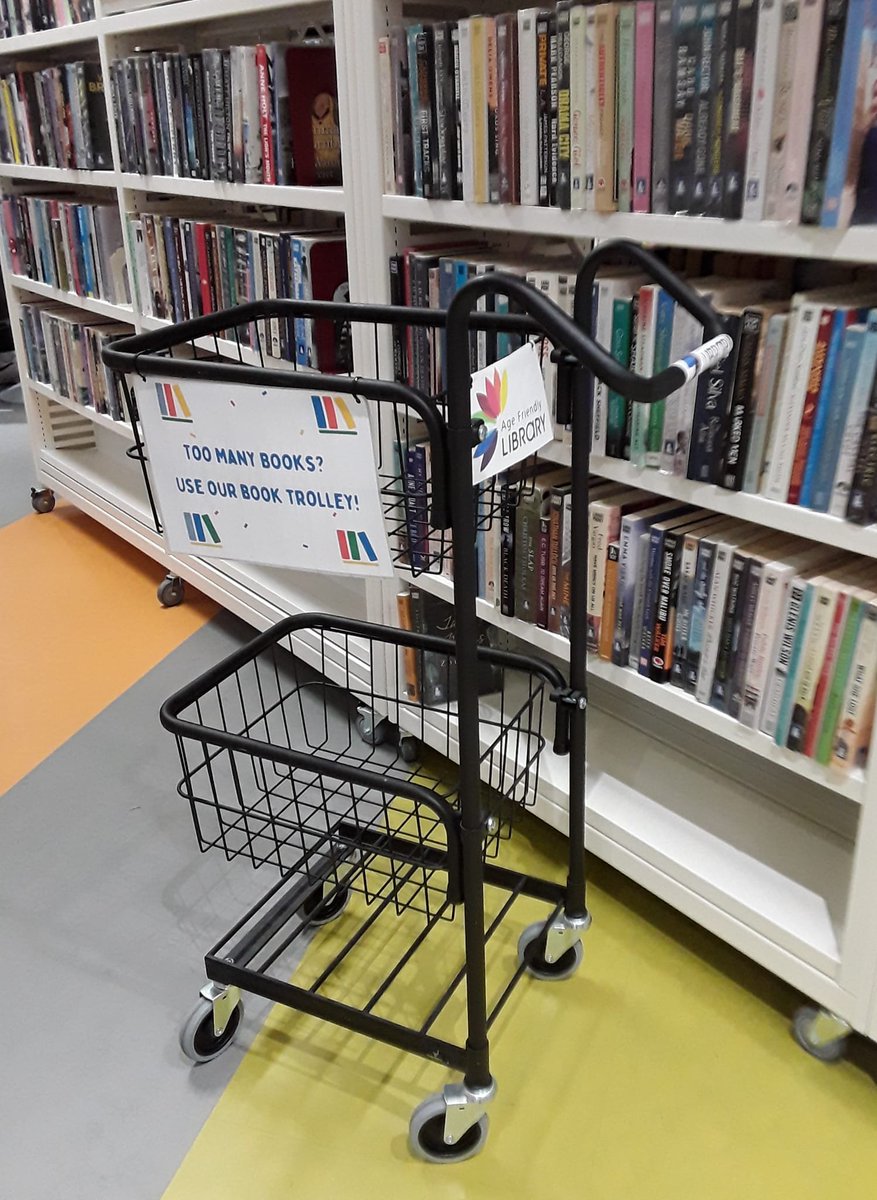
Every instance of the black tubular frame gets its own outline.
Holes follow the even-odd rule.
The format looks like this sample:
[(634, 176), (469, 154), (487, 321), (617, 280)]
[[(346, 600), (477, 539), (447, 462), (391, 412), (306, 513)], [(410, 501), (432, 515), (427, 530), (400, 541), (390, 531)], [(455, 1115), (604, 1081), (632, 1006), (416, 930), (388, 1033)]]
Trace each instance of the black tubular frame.
[[(497, 272), (475, 277), (457, 292), (447, 312), (376, 305), (281, 300), (260, 301), (156, 331), (119, 340), (103, 350), (106, 366), (130, 375), (204, 379), (264, 387), (323, 389), (406, 407), (423, 420), (431, 446), (433, 482), (431, 525), (453, 531), (455, 642), (321, 614), (291, 617), (255, 639), (164, 703), (161, 722), (179, 738), (191, 738), (357, 784), (395, 793), (431, 808), (447, 832), (447, 853), (434, 865), (448, 874), (447, 903), (463, 905), (466, 962), (437, 1008), (466, 976), (467, 1035), (465, 1047), (455, 1047), (428, 1034), (431, 1019), (418, 1031), (378, 1017), (370, 1008), (359, 1010), (267, 976), (249, 965), (288, 916), (292, 922), (316, 885), (311, 875), (258, 919), (253, 929), (227, 948), (249, 918), (257, 919), (258, 905), (206, 956), (209, 977), (219, 983), (237, 986), (462, 1070), (468, 1087), (479, 1090), (491, 1086), (488, 1033), (492, 1022), (526, 967), (522, 963), (491, 1013), (487, 1001), (485, 944), (497, 922), (485, 931), (484, 886), (497, 886), (511, 894), (503, 914), (519, 894), (536, 898), (554, 906), (542, 934), (559, 914), (583, 924), (588, 917), (584, 844), (587, 677), (586, 653), (587, 559), (582, 553), (571, 557), (570, 679), (542, 660), (479, 647), (477, 621), (476, 517), (472, 500), (472, 452), (478, 437), (471, 415), (470, 329), (492, 329), (545, 336), (553, 342), (571, 407), (559, 420), (572, 426), (572, 545), (587, 544), (591, 419), (590, 384), (595, 376), (631, 402), (650, 404), (664, 399), (708, 364), (703, 360), (671, 365), (650, 379), (627, 370), (592, 338), (593, 284), (602, 263), (627, 259), (662, 287), (703, 326), (705, 344), (726, 332), (721, 316), (659, 259), (633, 242), (604, 242), (587, 257), (578, 275), (573, 318), (517, 276)], [(455, 656), (459, 680), (475, 680), (481, 659), (537, 674), (551, 687), (556, 708), (554, 750), (569, 755), (569, 864), (564, 887), (485, 864), (483, 849), (488, 816), (480, 784), (479, 698), (477, 687), (460, 687), (457, 702), (457, 731), (460, 772), (458, 811), (417, 783), (393, 781), (362, 768), (193, 724), (179, 715), (198, 695), (280, 638), (308, 628), (377, 637), (397, 647), (416, 647)], [(259, 319), (278, 315), (446, 329), (446, 422), (434, 400), (407, 385), (389, 381), (271, 369), (238, 362), (162, 358), (161, 351)], [(505, 295), (520, 310), (514, 316), (475, 312), (481, 298)], [(267, 904), (290, 879), (285, 877), (263, 900)], [(301, 921), (284, 946), (306, 925)]]

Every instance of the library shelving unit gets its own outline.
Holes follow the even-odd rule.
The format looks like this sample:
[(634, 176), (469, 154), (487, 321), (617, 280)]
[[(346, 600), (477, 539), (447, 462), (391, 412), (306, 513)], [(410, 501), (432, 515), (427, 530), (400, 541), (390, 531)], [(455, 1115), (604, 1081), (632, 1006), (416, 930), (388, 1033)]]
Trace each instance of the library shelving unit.
[[(843, 778), (675, 690), (599, 660), (590, 660), (587, 846), (590, 850), (795, 987), (837, 1020), (823, 1020), (819, 1035), (830, 1039), (826, 1057), (839, 1048), (849, 1027), (877, 1037), (877, 754), (864, 772)], [(877, 230), (864, 226), (838, 232), (802, 226), (643, 214), (606, 214), (382, 195), (380, 82), (377, 53), (357, 58), (357, 176), (362, 199), (358, 225), (370, 231), (367, 300), (389, 301), (387, 258), (410, 244), (411, 232), (483, 231), (497, 246), (544, 237), (589, 243), (619, 236), (657, 245), (857, 263), (877, 263)], [(877, 557), (877, 527), (862, 528), (796, 507), (638, 469), (626, 462), (594, 457), (591, 468), (598, 475), (868, 557)], [(425, 18), (426, 6), (409, 11), (396, 0), (356, 4), (357, 43), (372, 46), (401, 20)], [(478, 601), (479, 617), (562, 662), (568, 659), (568, 643), (561, 637), (502, 614), (488, 602)], [(567, 801), (561, 775), (549, 758), (542, 771), (535, 812), (558, 830), (567, 831)], [(430, 5), (428, 15), (437, 19), (514, 9), (515, 5)], [(420, 574), (415, 586), (450, 600), (452, 583), (439, 575)], [(569, 464), (569, 449), (555, 442), (544, 455), (555, 462)], [(387, 588), (386, 620), (395, 620), (396, 590)]]
[[(602, 662), (591, 663), (587, 847), (594, 853), (785, 980), (839, 1019), (836, 1034), (850, 1027), (877, 1038), (877, 753), (864, 773), (841, 779), (676, 691)], [(388, 259), (422, 229), (484, 231), (497, 240), (545, 237), (587, 242), (619, 236), (656, 244), (857, 263), (877, 263), (877, 230), (868, 227), (839, 232), (781, 225), (666, 216), (578, 213), (384, 195), (377, 39), (406, 17), (400, 0), (250, 0), (184, 0), (155, 7), (96, 0), (97, 17), (93, 22), (0, 43), (0, 62), (93, 55), (100, 58), (106, 79), (111, 60), (136, 48), (206, 46), (217, 36), (245, 32), (248, 41), (315, 21), (334, 23), (344, 183), (342, 188), (265, 187), (124, 174), (112, 124), (113, 171), (97, 173), (0, 166), (3, 191), (105, 187), (124, 213), (141, 209), (150, 196), (179, 197), (213, 206), (268, 204), (344, 216), (352, 300), (389, 302)], [(24, 383), (38, 479), (260, 628), (286, 613), (314, 610), (395, 622), (399, 583), (353, 584), (326, 577), (168, 555), (153, 527), (137, 464), (126, 456), (128, 432), (89, 411), (60, 403), (46, 387)], [(621, 461), (594, 459), (597, 474), (877, 559), (877, 528), (862, 529), (806, 510), (636, 469)], [(10, 314), (22, 363), (19, 297), (46, 296), (149, 329), (158, 322), (135, 311), (69, 296), (7, 274)], [(561, 832), (568, 826), (564, 773), (548, 754), (540, 774), (536, 813)], [(479, 616), (563, 663), (568, 643), (480, 602)], [(417, 15), (454, 16), (512, 5), (433, 2), (415, 5)], [(373, 376), (380, 363), (369, 337), (353, 336), (356, 372)], [(422, 574), (416, 585), (450, 598), (449, 580)], [(426, 737), (447, 747), (446, 717)], [(556, 444), (546, 455), (564, 462), (565, 447)]]

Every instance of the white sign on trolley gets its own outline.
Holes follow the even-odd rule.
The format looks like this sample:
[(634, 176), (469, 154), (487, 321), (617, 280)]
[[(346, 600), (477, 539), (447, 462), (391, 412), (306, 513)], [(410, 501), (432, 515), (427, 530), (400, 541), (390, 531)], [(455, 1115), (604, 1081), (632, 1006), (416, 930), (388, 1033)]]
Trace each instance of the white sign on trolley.
[(472, 376), (470, 413), (473, 418), (484, 425), (484, 437), (473, 452), (473, 478), (475, 483), (481, 483), (528, 458), (551, 441), (554, 433), (541, 365), (535, 347), (529, 342), (511, 354)]
[(153, 377), (136, 381), (136, 397), (167, 545), (172, 552), (330, 573), (366, 576), (391, 576), (393, 569), (383, 518), (367, 404), (353, 397), (301, 390)]

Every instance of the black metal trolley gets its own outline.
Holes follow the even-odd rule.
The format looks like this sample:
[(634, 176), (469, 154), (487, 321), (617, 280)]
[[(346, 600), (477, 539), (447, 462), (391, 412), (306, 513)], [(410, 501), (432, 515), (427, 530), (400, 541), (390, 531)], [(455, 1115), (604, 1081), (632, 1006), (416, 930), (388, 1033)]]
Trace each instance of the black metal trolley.
[[(549, 981), (573, 975), (583, 958), (582, 936), (590, 924), (585, 881), (586, 555), (572, 556), (570, 671), (508, 649), (480, 645), (476, 614), (476, 532), (500, 516), (496, 485), (482, 486), (473, 504), (472, 453), (482, 431), (470, 416), (469, 330), (498, 327), (549, 339), (559, 369), (558, 420), (572, 424), (572, 544), (582, 546), (587, 539), (591, 379), (596, 375), (629, 400), (650, 404), (665, 397), (732, 350), (719, 315), (658, 259), (632, 243), (604, 243), (587, 258), (578, 277), (574, 320), (521, 279), (497, 273), (479, 277), (460, 289), (448, 311), (265, 300), (117, 342), (104, 351), (105, 364), (122, 374), (323, 391), (374, 402), (379, 421), (390, 420), (398, 452), (380, 467), (388, 530), (403, 562), (410, 503), (405, 450), (409, 417), (423, 423), (431, 453), (430, 525), (439, 532), (417, 570), (440, 571), (452, 544), (456, 641), (324, 614), (292, 616), (257, 637), (169, 699), (160, 711), (163, 725), (176, 736), (183, 773), (179, 790), (191, 808), (200, 846), (279, 870), (279, 879), (205, 957), (208, 984), (181, 1035), (182, 1048), (194, 1061), (210, 1060), (230, 1044), (241, 1021), (241, 992), (253, 993), (446, 1065), (464, 1077), (416, 1107), (410, 1123), (411, 1151), (433, 1162), (461, 1161), (480, 1151), (487, 1134), (487, 1108), (496, 1088), (489, 1060), (489, 1030), (524, 972)], [(440, 330), (446, 340), (447, 392), (438, 400), (390, 380), (272, 370), (259, 356), (261, 322), (305, 318), (374, 327), (398, 326)], [(623, 368), (591, 338), (593, 282), (602, 263), (622, 257), (643, 270), (701, 322), (707, 340), (701, 349), (648, 380)], [(565, 886), (513, 871), (492, 861), (512, 828), (515, 810), (535, 800), (547, 724), (554, 752), (569, 763), (569, 862)], [(496, 996), (488, 999), (486, 950), (499, 928), (523, 900), (539, 902), (543, 915), (521, 932), (514, 969)], [(311, 978), (301, 966), (290, 983), (280, 961), (308, 931), (341, 917), (327, 963)], [(444, 702), (408, 694), (404, 664), (412, 659), (444, 674)], [(446, 986), (436, 995), (425, 995), (424, 954), (450, 960)], [(466, 1043), (441, 1035), (441, 1018), (464, 992)], [(223, 333), (236, 338), (239, 360), (197, 358), (197, 348)], [(456, 783), (426, 754), (418, 762), (415, 737), (460, 763)], [(479, 299), (501, 293), (514, 304), (517, 316), (476, 312)], [(310, 666), (296, 652), (303, 636), (310, 646)]]

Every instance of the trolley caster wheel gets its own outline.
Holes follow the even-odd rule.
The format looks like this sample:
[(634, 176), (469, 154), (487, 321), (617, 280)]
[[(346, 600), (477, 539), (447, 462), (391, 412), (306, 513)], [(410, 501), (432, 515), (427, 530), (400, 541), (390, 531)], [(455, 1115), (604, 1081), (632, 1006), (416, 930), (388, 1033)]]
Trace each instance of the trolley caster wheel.
[(56, 500), (54, 492), (50, 488), (39, 489), (31, 488), (31, 500), (32, 506), (35, 512), (43, 514), (51, 512), (55, 508)]
[(318, 891), (312, 894), (305, 903), (302, 911), (307, 918), (310, 926), (317, 927), (329, 924), (340, 916), (346, 908), (350, 900), (350, 889), (346, 887), (332, 889), (327, 899), (323, 900), (323, 890)]
[(489, 1124), (488, 1115), (482, 1115), (460, 1138), (456, 1143), (448, 1144), (444, 1141), (446, 1102), (442, 1093), (427, 1098), (414, 1109), (409, 1125), (409, 1148), (413, 1156), (427, 1162), (439, 1164), (458, 1163), (471, 1158), (480, 1153), (487, 1139)]
[(185, 581), (179, 577), (169, 574), (159, 585), (157, 591), (157, 597), (161, 605), (166, 608), (175, 607), (181, 604), (185, 598)]
[(543, 935), (546, 924), (542, 921), (537, 921), (522, 932), (518, 941), (518, 962), (526, 964), (527, 972), (536, 979), (544, 981), (561, 981), (572, 977), (577, 971), (583, 959), (584, 953), (582, 942), (578, 941), (554, 962), (548, 962), (544, 955), (544, 948), (536, 950), (535, 945)]
[(215, 1059), (227, 1049), (235, 1039), (243, 1016), (243, 1005), (240, 1001), (231, 1012), (226, 1026), (221, 1035), (217, 1036), (214, 1028), (213, 1005), (210, 1001), (202, 998), (180, 1031), (179, 1043), (184, 1055), (194, 1063), (204, 1063)]
[(844, 1057), (850, 1027), (845, 1022), (822, 1010), (808, 1006), (802, 1006), (795, 1014), (792, 1025), (792, 1035), (799, 1046), (812, 1056), (823, 1062), (832, 1063), (840, 1060)]
[(415, 763), (418, 759), (420, 755), (420, 748), (418, 740), (412, 736), (404, 736), (400, 738), (399, 747), (400, 756), (405, 763), (410, 764)]
[(389, 721), (368, 710), (360, 710), (355, 721), (357, 731), (362, 741), (367, 745), (374, 747), (380, 746), (389, 740), (391, 730)]

